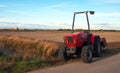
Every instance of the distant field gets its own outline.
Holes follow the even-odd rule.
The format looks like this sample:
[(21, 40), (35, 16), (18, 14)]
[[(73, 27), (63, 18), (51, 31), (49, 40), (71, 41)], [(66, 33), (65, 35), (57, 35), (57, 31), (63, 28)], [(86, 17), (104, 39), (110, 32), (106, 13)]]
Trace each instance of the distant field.
[[(21, 37), (33, 39), (47, 40), (57, 42), (63, 42), (63, 38), (65, 34), (70, 33), (70, 31), (0, 31), (0, 35), (1, 35), (16, 36)], [(104, 32), (100, 31), (94, 31), (96, 32), (92, 32), (92, 33), (100, 35), (101, 37), (105, 37), (107, 41), (108, 44), (109, 42), (108, 46), (114, 48), (112, 47), (117, 47), (115, 48), (120, 47), (120, 32), (106, 32), (102, 31)]]

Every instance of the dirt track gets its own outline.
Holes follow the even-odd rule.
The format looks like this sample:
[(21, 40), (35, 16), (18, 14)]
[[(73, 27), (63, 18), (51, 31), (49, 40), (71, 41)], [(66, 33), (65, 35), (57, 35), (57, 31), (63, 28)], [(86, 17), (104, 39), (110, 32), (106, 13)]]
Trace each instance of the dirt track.
[(119, 70), (120, 66), (120, 60), (119, 62), (120, 58), (119, 60), (120, 54), (120, 53), (114, 56), (110, 57), (97, 61), (90, 64), (86, 64), (81, 62), (82, 61), (73, 63), (60, 66), (49, 68), (44, 69), (42, 70), (37, 70), (30, 72), (27, 73), (120, 73), (120, 68)]
[[(99, 34), (101, 36), (106, 38), (108, 45), (109, 50), (108, 51), (103, 53), (103, 56), (99, 58), (95, 58), (93, 63), (89, 64), (82, 63), (81, 61), (73, 63), (71, 63), (55, 67), (42, 69), (29, 72), (27, 73), (120, 73), (120, 68), (119, 70), (120, 66), (120, 32), (92, 32), (95, 34)], [(31, 31), (27, 32), (21, 31), (0, 31), (0, 35), (2, 35), (17, 36), (22, 37), (34, 39), (47, 40), (57, 42), (63, 42), (63, 37), (66, 33), (70, 33), (67, 31), (68, 32), (58, 31)]]

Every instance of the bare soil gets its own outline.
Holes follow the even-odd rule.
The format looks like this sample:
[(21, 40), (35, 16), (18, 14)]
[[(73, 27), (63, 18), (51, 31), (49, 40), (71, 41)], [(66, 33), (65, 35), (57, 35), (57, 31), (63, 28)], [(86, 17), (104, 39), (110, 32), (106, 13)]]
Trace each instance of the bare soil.
[[(54, 31), (50, 30), (52, 31), (0, 31), (0, 35), (15, 36), (27, 38), (34, 39), (44, 40), (56, 42), (62, 42), (63, 44), (63, 38), (65, 34), (70, 33), (72, 32), (68, 31)], [(91, 33), (94, 33), (92, 34), (100, 35), (102, 37), (106, 38), (108, 44), (107, 47), (112, 48), (120, 48), (120, 32), (109, 32), (99, 31), (95, 31)]]

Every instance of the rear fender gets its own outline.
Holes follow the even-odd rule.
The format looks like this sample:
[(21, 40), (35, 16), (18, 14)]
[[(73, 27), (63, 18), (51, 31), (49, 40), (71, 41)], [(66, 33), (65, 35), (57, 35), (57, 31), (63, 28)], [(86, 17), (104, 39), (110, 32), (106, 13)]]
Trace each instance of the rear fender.
[(106, 39), (104, 38), (100, 38), (101, 46), (102, 48), (106, 48), (107, 44)]

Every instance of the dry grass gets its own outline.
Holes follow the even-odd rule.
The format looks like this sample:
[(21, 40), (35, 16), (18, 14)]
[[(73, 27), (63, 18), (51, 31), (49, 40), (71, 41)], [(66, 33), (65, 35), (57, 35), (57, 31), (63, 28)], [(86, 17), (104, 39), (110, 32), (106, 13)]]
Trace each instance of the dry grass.
[(52, 57), (52, 55), (56, 52), (58, 48), (58, 44), (53, 42), (46, 41), (36, 40), (23, 38), (17, 37), (2, 36), (0, 36), (0, 47), (1, 47), (0, 49), (4, 51), (2, 52), (9, 56), (11, 53), (12, 58), (13, 57), (23, 56), (21, 57), (25, 60), (29, 58), (43, 58), (41, 57), (45, 58), (48, 57)]
[[(50, 64), (49, 61), (49, 60), (54, 58), (55, 59), (56, 59), (55, 55), (57, 51), (59, 46), (58, 43), (48, 41), (44, 41), (31, 39), (23, 38), (12, 36), (13, 37), (7, 36), (0, 36), (0, 73), (1, 73), (1, 70), (4, 69), (3, 71), (6, 73), (5, 70), (9, 70), (9, 69), (15, 72), (16, 73), (20, 72), (19, 73), (27, 71), (31, 69), (42, 67), (46, 66)], [(24, 70), (23, 70), (20, 68), (24, 68)], [(33, 66), (31, 67), (28, 66)], [(31, 64), (28, 64), (29, 63)]]

